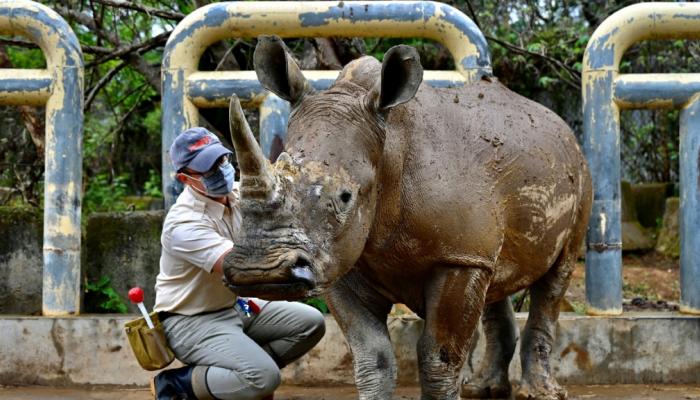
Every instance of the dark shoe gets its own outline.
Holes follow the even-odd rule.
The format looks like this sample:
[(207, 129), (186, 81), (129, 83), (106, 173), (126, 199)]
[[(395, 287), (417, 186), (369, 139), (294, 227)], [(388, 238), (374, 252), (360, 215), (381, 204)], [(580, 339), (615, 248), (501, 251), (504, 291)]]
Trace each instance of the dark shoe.
[(189, 366), (167, 370), (163, 371), (153, 378), (151, 385), (151, 392), (154, 396), (156, 400), (196, 400), (192, 387), (192, 373), (193, 367)]

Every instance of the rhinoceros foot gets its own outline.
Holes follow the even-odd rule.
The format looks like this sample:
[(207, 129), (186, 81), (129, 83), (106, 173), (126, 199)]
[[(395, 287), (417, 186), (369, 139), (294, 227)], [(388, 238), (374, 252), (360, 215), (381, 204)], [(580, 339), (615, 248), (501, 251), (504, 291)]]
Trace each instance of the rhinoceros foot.
[(515, 395), (515, 400), (565, 400), (568, 398), (567, 391), (562, 387), (552, 378), (548, 378), (546, 379), (538, 379), (537, 382), (529, 382), (524, 380), (520, 385)]
[(512, 389), (507, 377), (493, 377), (495, 378), (484, 379), (476, 378), (475, 381), (471, 381), (463, 384), (461, 388), (461, 397), (464, 399), (510, 399)]

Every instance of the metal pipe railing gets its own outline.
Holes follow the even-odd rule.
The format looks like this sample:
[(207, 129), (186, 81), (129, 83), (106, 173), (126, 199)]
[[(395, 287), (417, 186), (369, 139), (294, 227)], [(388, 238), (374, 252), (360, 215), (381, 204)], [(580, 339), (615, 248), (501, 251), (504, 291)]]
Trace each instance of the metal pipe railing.
[[(198, 72), (199, 59), (208, 46), (220, 40), (271, 34), (286, 37), (360, 36), (365, 37), (420, 37), (436, 40), (447, 47), (455, 61), (456, 71), (425, 71), (425, 81), (438, 86), (461, 85), (491, 74), (490, 57), (486, 40), (476, 25), (461, 12), (448, 5), (427, 1), (319, 1), (295, 2), (228, 2), (212, 4), (198, 9), (181, 21), (171, 35), (166, 45), (162, 65), (163, 151), (163, 189), (166, 207), (172, 205), (181, 189), (175, 180), (167, 152), (176, 135), (187, 128), (198, 125), (198, 107), (227, 107), (229, 97), (235, 93), (249, 106), (259, 106), (267, 95), (260, 86), (253, 71)], [(337, 77), (339, 71), (305, 71), (304, 74), (317, 89), (327, 88)]]
[(620, 185), (620, 109), (639, 108), (681, 108), (681, 195), (681, 286), (681, 311), (700, 314), (700, 242), (696, 239), (700, 233), (700, 219), (696, 210), (699, 202), (697, 147), (693, 144), (698, 138), (691, 124), (696, 123), (696, 94), (700, 88), (700, 74), (641, 74), (619, 75), (620, 61), (626, 50), (637, 41), (665, 39), (700, 39), (700, 4), (686, 3), (642, 3), (627, 7), (613, 14), (598, 27), (589, 41), (584, 57), (582, 76), (582, 86), (584, 129), (584, 149), (590, 165), (594, 188), (594, 200), (587, 238), (586, 267), (586, 293), (589, 314), (614, 315), (622, 312), (622, 283)]
[(82, 161), (83, 91), (83, 58), (79, 42), (68, 24), (56, 13), (47, 7), (29, 0), (0, 0), (0, 35), (20, 35), (40, 46), (48, 64), (45, 70), (26, 69), (10, 69), (0, 70), (0, 103), (6, 105), (46, 105), (44, 210), (42, 314), (47, 315), (65, 315), (80, 313), (80, 276)]

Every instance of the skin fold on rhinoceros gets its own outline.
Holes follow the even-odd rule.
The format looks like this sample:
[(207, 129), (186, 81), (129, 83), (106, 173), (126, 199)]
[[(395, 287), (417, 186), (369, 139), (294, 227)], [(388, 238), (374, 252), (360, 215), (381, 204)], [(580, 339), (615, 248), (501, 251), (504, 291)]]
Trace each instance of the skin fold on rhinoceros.
[[(567, 395), (550, 373), (549, 360), (559, 310), (586, 228), (592, 200), (588, 168), (570, 128), (550, 110), (507, 89), (493, 78), (460, 87), (437, 89), (421, 83), (423, 73), (416, 50), (399, 45), (386, 52), (383, 63), (367, 56), (349, 63), (329, 90), (315, 93), (278, 37), (260, 37), (254, 56), (255, 68), (262, 85), (292, 104), (286, 148), (274, 164), (265, 159), (248, 126), (235, 96), (230, 111), (232, 136), (241, 174), (242, 226), (224, 263), (226, 281), (237, 294), (272, 299), (290, 299), (324, 295), (347, 340), (353, 354), (356, 385), (361, 399), (391, 399), (397, 372), (386, 323), (392, 304), (404, 303), (426, 321), (417, 348), (422, 398), (443, 400), (464, 397), (499, 398), (511, 395), (508, 370), (518, 336), (508, 295), (529, 286), (532, 306), (521, 340), (522, 378), (516, 398), (561, 399)], [(470, 382), (461, 384), (458, 378), (480, 316), (483, 322), (487, 347), (481, 367)]]

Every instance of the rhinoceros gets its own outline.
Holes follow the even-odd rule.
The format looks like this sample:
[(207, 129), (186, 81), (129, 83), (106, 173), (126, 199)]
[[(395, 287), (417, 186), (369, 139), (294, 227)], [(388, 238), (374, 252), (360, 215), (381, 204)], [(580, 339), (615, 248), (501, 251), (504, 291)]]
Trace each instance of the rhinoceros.
[[(551, 374), (549, 360), (560, 303), (566, 291), (585, 231), (592, 201), (590, 173), (571, 129), (554, 112), (507, 89), (493, 77), (455, 88), (434, 88), (422, 83), (423, 72), (416, 49), (402, 45), (391, 48), (381, 62), (366, 56), (347, 64), (329, 90), (315, 92), (279, 37), (260, 37), (254, 55), (255, 70), (263, 86), (292, 104), (286, 147), (273, 164), (264, 157), (243, 116), (238, 99), (233, 96), (230, 109), (231, 132), (240, 171), (240, 202), (243, 226), (235, 236), (235, 248), (224, 260), (225, 280), (238, 295), (277, 299), (299, 299), (323, 294), (352, 351), (356, 385), (361, 399), (391, 399), (397, 370), (386, 323), (393, 304), (402, 302), (426, 321), (417, 348), (422, 399), (457, 399), (461, 396), (482, 398), (503, 397), (512, 393), (507, 371), (517, 341), (513, 309), (507, 296), (529, 287), (532, 305), (521, 343), (522, 379), (516, 394), (518, 398), (563, 399), (567, 394)], [(488, 351), (474, 380), (462, 385), (458, 379), (480, 317), (484, 325)]]

